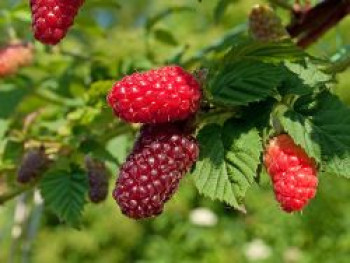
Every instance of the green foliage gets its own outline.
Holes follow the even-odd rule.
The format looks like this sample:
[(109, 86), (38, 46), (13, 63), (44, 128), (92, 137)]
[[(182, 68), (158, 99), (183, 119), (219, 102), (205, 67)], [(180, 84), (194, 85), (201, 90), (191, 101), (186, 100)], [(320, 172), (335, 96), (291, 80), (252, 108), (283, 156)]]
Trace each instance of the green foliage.
[(317, 66), (308, 61), (304, 63), (295, 63), (287, 62), (285, 63), (286, 71), (287, 75), (279, 92), (283, 95), (293, 94), (296, 95), (304, 95), (312, 93), (316, 89), (321, 88), (328, 83), (332, 82), (332, 78), (330, 75), (326, 74), (320, 70)]
[(313, 96), (300, 97), (295, 103), (293, 109), (289, 109), (282, 105), (278, 110), (278, 117), (286, 131), (292, 136), (294, 140), (304, 148), (310, 156), (314, 157), (317, 161), (322, 162), (322, 166), (325, 173), (333, 174), (346, 177), (349, 177), (348, 165), (350, 161), (349, 157), (350, 141), (349, 135), (350, 123), (349, 115), (350, 109), (341, 102), (336, 96), (331, 94), (327, 91), (325, 91)]
[(200, 144), (200, 156), (193, 173), (196, 186), (200, 193), (213, 199), (217, 199), (223, 201), (240, 210), (244, 211), (243, 200), (247, 189), (253, 184), (260, 161), (260, 155), (262, 151), (262, 146), (259, 134), (256, 129), (233, 120), (228, 120), (223, 127), (215, 124), (208, 125), (201, 129), (198, 135), (198, 140)]
[(207, 90), (211, 99), (214, 104), (226, 106), (233, 106), (246, 105), (251, 102), (259, 101), (272, 96), (277, 95), (277, 87), (282, 80), (283, 74), (282, 76), (283, 71), (278, 67), (272, 64), (268, 64), (261, 62), (254, 62), (242, 60), (238, 62), (226, 63), (222, 70), (219, 70), (218, 73), (212, 76)]
[(244, 59), (256, 61), (271, 62), (278, 63), (286, 60), (293, 61), (300, 61), (308, 56), (305, 52), (295, 45), (291, 40), (287, 40), (276, 42), (258, 42), (254, 40), (249, 38), (244, 37), (242, 38), (237, 38), (235, 42), (236, 43), (232, 43), (232, 47), (229, 52), (225, 56), (224, 61), (229, 63), (236, 60), (240, 60)]
[[(347, 46), (339, 47), (339, 43), (350, 41), (348, 20), (343, 23), (307, 52), (301, 50), (291, 41), (259, 43), (247, 38), (246, 15), (255, 1), (222, 0), (218, 1), (140, 1), (88, 0), (78, 16), (75, 25), (61, 44), (53, 49), (35, 42), (36, 58), (33, 65), (23, 69), (16, 75), (0, 81), (0, 196), (8, 190), (7, 181), (17, 194), (22, 191), (14, 181), (17, 167), (25, 148), (43, 143), (55, 164), (39, 183), (46, 207), (41, 222), (41, 228), (29, 255), (24, 251), (31, 245), (32, 225), (36, 204), (30, 200), (26, 203), (30, 217), (28, 227), (24, 227), (21, 237), (12, 244), (11, 232), (15, 202), (10, 202), (0, 208), (0, 262), (6, 262), (9, 254), (13, 253), (24, 262), (53, 262), (252, 262), (246, 254), (247, 248), (253, 239), (262, 239), (273, 252), (263, 262), (291, 262), (287, 252), (296, 249), (300, 254), (296, 262), (347, 262), (350, 256), (349, 215), (349, 185), (344, 178), (349, 178), (349, 108), (340, 102), (348, 99), (348, 80), (349, 50)], [(106, 104), (106, 95), (115, 81), (128, 74), (169, 63), (182, 65), (189, 70), (200, 68), (209, 69), (205, 92), (206, 98), (203, 109), (198, 116), (198, 139), (201, 145), (200, 159), (191, 175), (186, 177), (177, 194), (168, 204), (162, 217), (145, 222), (134, 222), (122, 216), (111, 197), (106, 203), (96, 206), (86, 203), (85, 196), (88, 188), (86, 174), (81, 168), (86, 154), (105, 161), (114, 176), (132, 148), (138, 126), (131, 127), (117, 120)], [(263, 147), (268, 138), (282, 132), (288, 132), (318, 163), (321, 171), (332, 176), (321, 176), (318, 196), (302, 215), (287, 216), (281, 213), (274, 201), (268, 176), (260, 171)], [(19, 39), (33, 42), (27, 0), (5, 0), (0, 2), (0, 40), (5, 46), (14, 30)], [(218, 218), (217, 224), (205, 227), (191, 222), (192, 210), (201, 206), (208, 207)], [(82, 227), (83, 231), (77, 231), (58, 225), (62, 221)], [(248, 213), (244, 217), (226, 205)], [(201, 198), (198, 191), (210, 198)], [(333, 92), (342, 94), (340, 100)]]
[(84, 171), (82, 171), (77, 168), (72, 167), (70, 170), (55, 170), (48, 172), (40, 182), (40, 187), (41, 193), (45, 201), (46, 206), (59, 216), (64, 221), (72, 225), (76, 225), (79, 223), (80, 217), (84, 207), (85, 201), (85, 196), (88, 188), (87, 177)]

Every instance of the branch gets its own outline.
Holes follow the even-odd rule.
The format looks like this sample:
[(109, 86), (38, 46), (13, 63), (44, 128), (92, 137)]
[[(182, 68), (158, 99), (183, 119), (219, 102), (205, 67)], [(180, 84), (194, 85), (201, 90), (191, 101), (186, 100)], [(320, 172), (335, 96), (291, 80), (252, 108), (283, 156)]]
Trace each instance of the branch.
[(337, 25), (347, 14), (346, 10), (342, 9), (343, 8), (339, 8), (335, 10), (327, 17), (327, 20), (322, 23), (318, 28), (316, 28), (298, 40), (298, 46), (305, 48), (309, 46), (316, 41), (329, 30), (333, 27)]
[(298, 10), (293, 10), (293, 19), (291, 23), (286, 28), (291, 37), (298, 39), (298, 45), (304, 48), (308, 47), (315, 42), (322, 36), (330, 29), (336, 25), (345, 17), (350, 13), (350, 0), (325, 0), (314, 7), (302, 13)]

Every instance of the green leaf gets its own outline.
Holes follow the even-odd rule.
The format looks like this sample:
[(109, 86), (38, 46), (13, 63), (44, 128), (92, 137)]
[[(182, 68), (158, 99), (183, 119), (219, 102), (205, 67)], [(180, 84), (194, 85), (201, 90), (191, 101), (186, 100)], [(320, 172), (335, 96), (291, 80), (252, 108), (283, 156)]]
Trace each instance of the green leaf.
[(214, 104), (229, 106), (247, 105), (248, 103), (262, 100), (266, 98), (277, 94), (277, 86), (282, 82), (283, 76), (283, 68), (274, 65), (256, 61), (253, 63), (249, 61), (237, 61), (226, 65), (220, 70), (209, 76), (209, 84), (207, 87), (208, 94)]
[(242, 123), (242, 120), (228, 120), (225, 124), (223, 130), (223, 139), (226, 153), (225, 160), (227, 164), (228, 172), (230, 179), (233, 184), (234, 191), (239, 202), (242, 203), (248, 188), (252, 185), (257, 174), (258, 165), (260, 164), (260, 157), (263, 150), (260, 136), (258, 130), (249, 123)]
[(16, 84), (1, 84), (0, 95), (0, 106), (1, 104), (0, 118), (7, 118), (13, 114), (23, 98), (28, 94), (28, 91), (24, 89), (20, 89), (16, 87)]
[(231, 49), (225, 56), (224, 61), (229, 63), (236, 60), (246, 59), (253, 60), (278, 63), (284, 61), (284, 60), (297, 61), (303, 60), (307, 55), (303, 50), (298, 47), (290, 40), (285, 40), (278, 42), (273, 42), (265, 43), (256, 41), (246, 37), (240, 39), (235, 43)]
[(75, 168), (70, 171), (64, 170), (54, 170), (46, 174), (40, 183), (41, 195), (42, 193), (46, 206), (59, 216), (59, 218), (71, 225), (75, 225), (79, 223), (79, 220), (85, 204), (85, 195), (88, 189), (87, 177), (84, 172)]
[(339, 175), (350, 179), (350, 109), (341, 102), (337, 96), (333, 95), (329, 91), (325, 91), (316, 95), (304, 96), (297, 100), (292, 110), (282, 106), (278, 110), (278, 117), (285, 130), (292, 136), (294, 140), (304, 148), (310, 156), (314, 157), (318, 161), (322, 161), (323, 169), (326, 173)]
[(253, 182), (260, 159), (260, 155), (262, 148), (259, 135), (257, 130), (247, 125), (239, 124), (231, 119), (222, 127), (216, 124), (211, 124), (204, 127), (198, 134), (198, 139), (200, 146), (200, 156), (193, 173), (196, 186), (200, 193), (213, 199), (223, 201), (239, 210), (244, 211), (243, 200), (246, 192)]
[(319, 70), (318, 67), (310, 62), (307, 62), (302, 64), (289, 62), (287, 61), (285, 64), (287, 73), (285, 81), (283, 82), (283, 86), (280, 90), (283, 95), (290, 94), (301, 95), (305, 95), (311, 93), (315, 89), (322, 87), (331, 81), (332, 77)]
[(164, 29), (158, 29), (154, 30), (154, 35), (157, 40), (165, 44), (172, 45), (170, 46), (175, 46), (179, 43), (177, 41), (171, 32)]
[(314, 158), (318, 163), (321, 163), (321, 147), (318, 143), (313, 140), (312, 135), (313, 128), (307, 117), (289, 108), (288, 106), (282, 104), (277, 107), (275, 112), (278, 119), (281, 124), (287, 133), (292, 137), (296, 144), (301, 145), (309, 156)]

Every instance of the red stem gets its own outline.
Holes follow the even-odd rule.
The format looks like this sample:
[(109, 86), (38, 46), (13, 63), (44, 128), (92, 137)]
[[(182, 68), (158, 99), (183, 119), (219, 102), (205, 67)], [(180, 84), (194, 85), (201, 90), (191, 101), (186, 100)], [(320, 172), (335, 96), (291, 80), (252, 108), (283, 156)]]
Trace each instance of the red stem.
[(287, 25), (287, 30), (292, 37), (296, 37), (312, 28), (326, 19), (329, 13), (338, 8), (341, 3), (342, 5), (342, 0), (325, 0), (314, 7), (302, 15), (298, 13), (294, 13), (295, 19), (288, 27)]
[(294, 18), (289, 26), (287, 26), (287, 30), (292, 38), (299, 38), (298, 45), (305, 48), (315, 42), (324, 34), (331, 28), (343, 19), (346, 15), (350, 13), (350, 0), (325, 0), (314, 7), (310, 9), (305, 11), (295, 10), (293, 14)]
[(319, 27), (312, 30), (298, 40), (298, 46), (303, 47), (301, 48), (306, 48), (316, 41), (330, 29), (337, 24), (348, 14), (346, 9), (339, 8), (339, 9), (332, 13), (327, 19), (327, 20), (322, 23)]

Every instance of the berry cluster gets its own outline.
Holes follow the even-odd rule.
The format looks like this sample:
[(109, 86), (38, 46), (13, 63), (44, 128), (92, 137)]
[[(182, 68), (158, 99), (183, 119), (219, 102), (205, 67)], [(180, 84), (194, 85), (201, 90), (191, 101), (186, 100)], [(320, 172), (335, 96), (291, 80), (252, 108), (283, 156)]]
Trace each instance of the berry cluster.
[(20, 67), (24, 67), (31, 64), (33, 60), (33, 52), (34, 52), (32, 44), (14, 43), (15, 44), (10, 44), (4, 48), (0, 49), (0, 78), (8, 76), (16, 73)]
[(37, 149), (36, 148), (30, 149), (24, 156), (18, 170), (17, 179), (18, 182), (23, 184), (28, 183), (38, 178), (44, 170), (48, 167), (49, 161), (48, 157), (45, 152), (45, 149), (46, 148), (42, 147)]
[(306, 206), (310, 199), (314, 198), (317, 188), (318, 182), (316, 165), (313, 159), (310, 158), (301, 147), (295, 144), (292, 138), (288, 135), (282, 134), (270, 140), (265, 152), (264, 161), (266, 168), (272, 179), (275, 195), (283, 210), (289, 212), (300, 211)]
[(120, 207), (123, 214), (135, 219), (140, 219), (155, 216), (161, 213), (166, 202), (171, 198), (178, 187), (181, 178), (187, 173), (198, 158), (199, 148), (197, 142), (191, 135), (186, 126), (187, 120), (199, 110), (201, 95), (200, 85), (194, 76), (177, 66), (168, 66), (143, 73), (136, 73), (126, 77), (116, 83), (108, 95), (107, 100), (116, 115), (128, 122), (137, 122), (146, 124), (141, 128), (139, 137), (125, 163), (122, 165), (113, 195)]
[(50, 45), (54, 45), (58, 43), (64, 38), (67, 33), (69, 28), (73, 25), (75, 16), (76, 16), (81, 6), (84, 4), (85, 0), (30, 0), (30, 4), (32, 13), (32, 26), (35, 38), (41, 42)]
[(95, 203), (99, 203), (103, 201), (107, 198), (108, 193), (109, 181), (109, 176), (108, 172), (104, 163), (100, 161), (92, 159), (91, 157), (86, 157), (85, 160), (85, 165), (87, 170), (89, 183), (89, 197), (91, 202)]
[(249, 29), (252, 36), (257, 40), (265, 42), (279, 40), (288, 37), (288, 33), (283, 26), (281, 21), (279, 17), (275, 13), (272, 8), (267, 5), (257, 5), (253, 7), (249, 16)]

